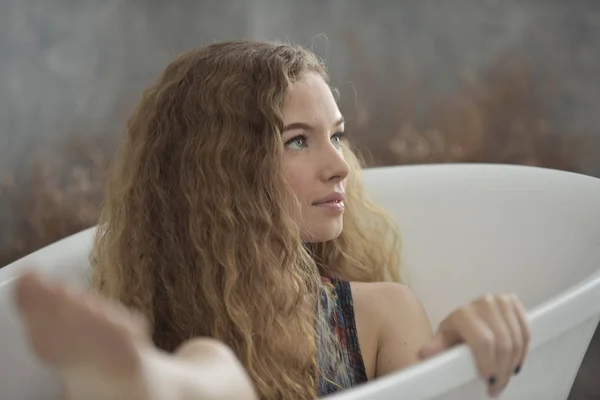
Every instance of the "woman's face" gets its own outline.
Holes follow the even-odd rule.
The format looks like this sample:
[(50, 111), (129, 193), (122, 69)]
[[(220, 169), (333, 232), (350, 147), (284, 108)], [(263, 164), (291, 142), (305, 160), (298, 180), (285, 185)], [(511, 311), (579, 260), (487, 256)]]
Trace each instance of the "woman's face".
[(306, 74), (291, 87), (286, 95), (282, 112), (284, 125), (282, 137), (284, 143), (283, 162), (287, 180), (302, 206), (302, 216), (301, 227), (303, 231), (303, 240), (307, 242), (322, 242), (331, 240), (339, 236), (343, 228), (344, 196), (347, 177), (350, 169), (341, 152), (341, 144), (344, 139), (344, 121), (331, 91), (326, 82), (316, 72)]

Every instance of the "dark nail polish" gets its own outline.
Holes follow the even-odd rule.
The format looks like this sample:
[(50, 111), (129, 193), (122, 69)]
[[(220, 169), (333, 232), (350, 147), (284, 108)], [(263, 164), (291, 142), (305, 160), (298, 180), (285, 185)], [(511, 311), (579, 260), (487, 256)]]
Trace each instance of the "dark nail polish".
[(492, 386), (496, 383), (496, 378), (493, 374), (488, 380), (489, 385)]
[(519, 365), (515, 368), (514, 373), (515, 375), (519, 374), (520, 370), (521, 370), (521, 366)]

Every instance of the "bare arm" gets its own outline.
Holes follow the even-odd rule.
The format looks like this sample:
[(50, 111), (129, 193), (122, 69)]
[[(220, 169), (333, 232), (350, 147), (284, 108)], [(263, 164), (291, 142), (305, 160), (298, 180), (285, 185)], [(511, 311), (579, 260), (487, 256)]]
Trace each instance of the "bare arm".
[(492, 396), (496, 396), (504, 390), (513, 374), (518, 374), (525, 360), (531, 334), (524, 307), (515, 295), (505, 294), (484, 296), (458, 308), (442, 321), (436, 335), (433, 337), (431, 326), (423, 307), (418, 299), (410, 289), (398, 284), (386, 283), (377, 288), (377, 295), (370, 300), (376, 304), (379, 332), (375, 377), (382, 376), (407, 367), (423, 359), (427, 359), (460, 343), (466, 343), (471, 348), (482, 379), (488, 386), (488, 393)]
[(379, 332), (376, 368), (376, 377), (383, 376), (409, 366), (419, 361), (419, 351), (425, 345), (430, 342), (433, 336), (432, 329), (427, 315), (421, 303), (414, 293), (407, 287), (399, 284), (391, 283), (378, 283), (376, 300), (379, 304), (377, 308), (380, 312), (379, 316), (381, 323)]

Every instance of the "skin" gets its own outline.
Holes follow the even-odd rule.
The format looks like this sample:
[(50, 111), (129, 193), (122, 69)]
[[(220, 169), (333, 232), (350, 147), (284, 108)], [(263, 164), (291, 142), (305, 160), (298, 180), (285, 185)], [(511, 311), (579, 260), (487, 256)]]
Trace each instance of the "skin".
[[(440, 325), (438, 332), (434, 334), (422, 304), (409, 288), (395, 283), (351, 283), (359, 341), (369, 379), (386, 375), (433, 356), (459, 343), (466, 342), (470, 347), (481, 376), (488, 387), (489, 395), (498, 396), (508, 383), (515, 370), (520, 369), (524, 362), (529, 342), (530, 332), (524, 308), (516, 296), (504, 294), (485, 296), (455, 310)], [(345, 189), (345, 182), (350, 170), (340, 150), (340, 142), (344, 128), (342, 116), (327, 84), (318, 74), (309, 73), (293, 85), (283, 106), (284, 125), (292, 129), (284, 129), (283, 140), (285, 144), (283, 161), (288, 181), (293, 191), (305, 206), (303, 219), (306, 241), (328, 241), (336, 238), (343, 230), (343, 209), (314, 205), (318, 200)]]
[[(63, 380), (68, 400), (122, 399), (141, 400), (196, 400), (257, 399), (250, 379), (232, 352), (222, 344), (206, 338), (198, 338), (184, 343), (174, 355), (165, 354), (153, 346), (144, 320), (120, 305), (95, 296), (44, 281), (34, 274), (26, 273), (16, 281), (15, 301), (32, 348), (39, 358), (56, 369)], [(381, 377), (433, 356), (457, 344), (466, 342), (472, 351), (477, 366), (491, 396), (497, 396), (506, 387), (514, 371), (524, 364), (530, 333), (524, 308), (514, 294), (487, 295), (455, 310), (440, 325), (435, 334), (421, 303), (409, 288), (395, 283), (365, 283), (351, 282), (359, 342), (369, 380)], [(331, 241), (343, 231), (343, 202), (324, 204), (322, 199), (343, 193), (350, 170), (340, 150), (344, 127), (342, 116), (327, 84), (317, 74), (307, 73), (291, 87), (284, 101), (283, 162), (288, 184), (303, 205), (302, 226), (306, 242)]]
[(153, 345), (147, 325), (142, 317), (132, 313), (123, 306), (92, 294), (42, 280), (38, 275), (28, 272), (17, 278), (14, 299), (32, 350), (44, 362), (54, 368), (63, 383), (65, 400), (256, 400), (257, 396), (250, 379), (232, 351), (222, 343), (206, 338), (198, 338), (186, 342), (172, 355), (162, 352)]
[(343, 157), (340, 146), (344, 138), (344, 126), (343, 119), (332, 94), (324, 81), (316, 74), (308, 74), (305, 78), (295, 83), (287, 93), (282, 111), (284, 127), (281, 137), (284, 143), (283, 164), (288, 184), (304, 206), (302, 216), (304, 240), (312, 242), (328, 241), (340, 235), (343, 228), (343, 208), (332, 208), (327, 204), (316, 204), (328, 196), (345, 192), (346, 182), (350, 169)]

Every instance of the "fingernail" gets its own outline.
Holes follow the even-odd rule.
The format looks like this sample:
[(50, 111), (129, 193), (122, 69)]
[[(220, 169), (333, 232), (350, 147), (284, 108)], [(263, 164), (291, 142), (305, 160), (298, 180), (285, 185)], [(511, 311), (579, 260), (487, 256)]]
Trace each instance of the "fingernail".
[(521, 367), (519, 364), (514, 370), (514, 374), (517, 375), (518, 375), (521, 369)]
[(493, 386), (496, 382), (496, 378), (493, 374), (488, 380), (489, 386)]

